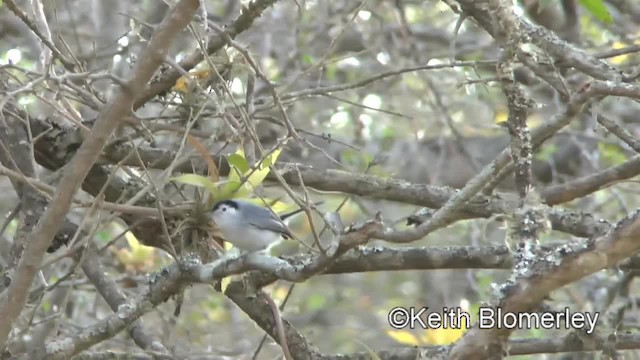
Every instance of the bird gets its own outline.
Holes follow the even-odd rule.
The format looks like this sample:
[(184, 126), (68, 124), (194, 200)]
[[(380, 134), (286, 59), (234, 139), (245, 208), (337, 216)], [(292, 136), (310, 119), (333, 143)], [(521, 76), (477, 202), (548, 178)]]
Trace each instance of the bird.
[[(241, 251), (248, 252), (255, 252), (264, 250), (277, 243), (283, 238), (289, 239), (294, 237), (284, 221), (305, 210), (301, 208), (285, 214), (277, 215), (270, 210), (247, 201), (236, 199), (230, 199), (217, 202), (213, 205), (211, 217), (216, 226), (220, 231), (224, 240), (232, 244)], [(323, 202), (319, 202), (314, 205), (318, 205)]]

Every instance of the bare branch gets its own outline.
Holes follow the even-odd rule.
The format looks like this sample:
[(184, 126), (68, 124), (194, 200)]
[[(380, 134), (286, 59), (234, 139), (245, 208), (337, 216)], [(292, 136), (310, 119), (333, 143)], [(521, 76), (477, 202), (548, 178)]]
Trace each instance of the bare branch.
[(63, 336), (48, 343), (43, 347), (35, 349), (20, 357), (20, 359), (67, 359), (106, 339), (114, 336), (158, 305), (166, 301), (181, 289), (184, 280), (180, 271), (176, 265), (164, 270), (161, 275), (151, 279), (148, 291), (134, 302), (130, 301), (119, 306), (114, 314), (90, 327), (84, 329), (69, 337)]
[[(120, 306), (127, 306), (128, 299), (112, 278), (108, 277), (99, 262), (90, 260), (91, 259), (97, 259), (97, 254), (94, 250), (92, 244), (90, 244), (91, 248), (84, 251), (88, 253), (88, 259), (82, 262), (82, 268), (86, 276), (95, 286), (98, 291), (107, 302), (113, 311), (117, 312)], [(165, 354), (169, 354), (169, 352), (161, 342), (147, 334), (142, 319), (139, 319), (131, 324), (128, 329), (131, 337), (136, 344), (144, 350), (149, 350)]]
[[(571, 333), (564, 337), (557, 337), (537, 339), (515, 339), (508, 342), (509, 355), (515, 356), (520, 355), (546, 354), (576, 352), (583, 352), (604, 350), (606, 345), (600, 345), (595, 342), (583, 342), (571, 335)], [(403, 348), (384, 350), (374, 352), (382, 359), (409, 360), (414, 360), (417, 358), (447, 358), (446, 355), (450, 346), (428, 346), (417, 348)], [(615, 344), (611, 344), (617, 349), (622, 350), (634, 350), (640, 348), (640, 335), (636, 334), (617, 334), (614, 338)], [(334, 355), (326, 355), (321, 357), (322, 360), (351, 360), (370, 359), (371, 353), (357, 353)], [(475, 357), (470, 357), (470, 359), (475, 359)]]
[(4, 347), (14, 320), (18, 317), (25, 303), (28, 290), (33, 278), (52, 239), (61, 227), (74, 195), (97, 159), (109, 136), (118, 125), (121, 120), (129, 114), (137, 94), (141, 92), (146, 84), (163, 61), (169, 51), (169, 47), (178, 32), (187, 26), (199, 5), (198, 0), (182, 0), (176, 5), (158, 28), (136, 65), (132, 76), (101, 113), (92, 130), (66, 168), (53, 200), (36, 227), (28, 238), (26, 248), (17, 268), (8, 291), (10, 296), (0, 307), (0, 350)]
[[(567, 66), (575, 68), (591, 76), (596, 79), (605, 80), (619, 80), (622, 78), (621, 73), (605, 62), (587, 54), (586, 52), (566, 42), (553, 33), (535, 24), (517, 19), (518, 26), (529, 39), (534, 44), (545, 50), (555, 61)], [(494, 26), (496, 19), (490, 11), (489, 1), (462, 0), (457, 2), (464, 13), (470, 16), (483, 28), (495, 38), (499, 37)], [(529, 56), (527, 52), (520, 50), (518, 52), (518, 58), (524, 62)]]
[[(636, 211), (620, 221), (605, 235), (589, 242), (586, 246), (582, 244), (568, 244), (561, 250), (546, 256), (538, 256), (521, 271), (514, 282), (502, 285), (498, 305), (504, 313), (510, 312), (517, 313), (531, 311), (535, 309), (551, 291), (582, 278), (599, 270), (610, 267), (640, 250), (640, 212)], [(454, 345), (449, 355), (451, 359), (471, 359), (490, 358), (492, 354), (503, 352), (506, 340), (513, 329), (485, 329), (473, 328), (461, 340)]]
[[(276, 2), (276, 0), (257, 0), (249, 3), (245, 8), (244, 6), (241, 14), (226, 30), (226, 35), (233, 38), (248, 29), (253, 23), (255, 19), (262, 15), (265, 10)], [(134, 109), (138, 108), (154, 97), (169, 90), (173, 86), (180, 75), (177, 71), (167, 72), (160, 80), (149, 85), (142, 95), (135, 101)], [(188, 56), (179, 64), (182, 69), (189, 71), (204, 59), (204, 55), (198, 50)], [(227, 43), (222, 36), (219, 34), (208, 39), (207, 53), (212, 54), (221, 49)]]
[(566, 183), (545, 188), (541, 193), (544, 202), (549, 205), (562, 204), (606, 188), (615, 184), (615, 183), (629, 179), (640, 174), (640, 156), (635, 156), (630, 159), (620, 164), (593, 174), (570, 181)]
[(7, 8), (11, 11), (25, 23), (29, 28), (43, 43), (62, 63), (68, 70), (72, 69), (74, 65), (71, 61), (65, 58), (52, 42), (50, 34), (47, 37), (46, 34), (42, 34), (34, 22), (30, 19), (26, 13), (21, 10), (13, 0), (7, 0), (6, 3)]

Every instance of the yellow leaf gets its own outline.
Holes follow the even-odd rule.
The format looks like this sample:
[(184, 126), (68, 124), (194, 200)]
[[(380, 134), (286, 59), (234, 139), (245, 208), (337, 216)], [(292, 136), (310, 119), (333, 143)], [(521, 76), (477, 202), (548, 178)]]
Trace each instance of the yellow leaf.
[(411, 333), (407, 331), (399, 330), (386, 330), (386, 334), (392, 338), (397, 342), (406, 345), (419, 346), (420, 342), (416, 336)]
[(152, 247), (146, 246), (140, 243), (132, 232), (128, 231), (125, 233), (125, 237), (129, 245), (133, 252), (152, 252), (154, 248)]
[(195, 87), (189, 82), (194, 82), (196, 81), (202, 84), (206, 83), (210, 76), (210, 72), (208, 68), (204, 68), (199, 70), (193, 70), (188, 73), (188, 76), (184, 75), (177, 79), (175, 84), (173, 90), (184, 93), (191, 93)]
[(187, 92), (187, 88), (188, 82), (187, 78), (184, 75), (176, 80), (176, 82), (173, 88), (173, 90), (181, 92)]
[[(610, 62), (617, 65), (625, 63), (629, 59), (629, 55), (627, 54), (623, 54), (609, 59)], [(622, 49), (628, 46), (627, 44), (617, 41), (612, 44), (612, 49), (616, 50), (618, 49)]]
[[(221, 284), (220, 282), (221, 288), (221, 292), (223, 293), (225, 292), (227, 287), (230, 283), (232, 278), (232, 276), (228, 276), (221, 279)], [(233, 247), (234, 246), (230, 243), (226, 241), (224, 243), (224, 248), (226, 252), (230, 251)]]
[(156, 258), (155, 257), (155, 248), (146, 246), (140, 243), (131, 232), (126, 232), (125, 237), (128, 244), (128, 248), (123, 248), (115, 251), (116, 257), (120, 264), (124, 265), (127, 272), (149, 272), (154, 266)]
[(210, 73), (209, 69), (203, 69), (194, 72), (194, 77), (199, 80), (205, 80), (209, 78), (210, 74)]
[(501, 110), (497, 110), (495, 115), (494, 122), (496, 124), (503, 123), (501, 122), (506, 122), (508, 119), (508, 112), (504, 109), (499, 109)]
[(116, 253), (117, 258), (120, 263), (125, 265), (130, 263), (131, 261), (132, 254), (130, 253), (132, 252), (127, 249), (119, 249)]
[(230, 283), (231, 281), (231, 277), (226, 277), (221, 280), (221, 292), (223, 293), (225, 292), (227, 287)]
[(226, 311), (224, 307), (217, 307), (214, 309), (206, 311), (206, 314), (208, 319), (217, 323), (220, 323), (229, 321), (230, 319), (229, 313)]
[(232, 249), (233, 247), (234, 246), (230, 243), (226, 241), (224, 243), (224, 247), (225, 251), (228, 251)]
[(125, 233), (125, 237), (128, 243), (131, 250), (130, 262), (134, 265), (145, 265), (145, 263), (153, 262), (154, 248), (146, 246), (140, 243), (132, 233), (129, 231)]
[(459, 339), (464, 333), (466, 329), (460, 328), (459, 329), (453, 328), (440, 328), (436, 329), (427, 329), (425, 333), (424, 341), (429, 344), (434, 345), (448, 345), (453, 343)]
[(287, 286), (275, 286), (275, 287), (271, 292), (272, 299), (275, 301), (280, 302), (285, 299), (285, 298), (289, 292), (289, 287)]
[(534, 129), (537, 128), (544, 123), (545, 123), (545, 119), (537, 113), (533, 114), (531, 114), (527, 119), (527, 125), (530, 129)]

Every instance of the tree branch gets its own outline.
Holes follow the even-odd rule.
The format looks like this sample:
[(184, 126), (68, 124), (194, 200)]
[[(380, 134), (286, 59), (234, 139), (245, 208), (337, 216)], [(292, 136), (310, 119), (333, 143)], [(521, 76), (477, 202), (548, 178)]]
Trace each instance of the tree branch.
[[(256, 18), (260, 17), (265, 10), (276, 2), (276, 0), (254, 0), (242, 8), (242, 13), (234, 22), (225, 29), (225, 35), (217, 34), (208, 39), (207, 53), (211, 55), (222, 48), (226, 43), (224, 37), (234, 38), (239, 34), (247, 30), (252, 25)], [(150, 84), (141, 95), (134, 103), (134, 109), (137, 109), (154, 97), (158, 95), (166, 92), (174, 85), (176, 81), (182, 74), (175, 70), (171, 70), (162, 76), (162, 78)], [(205, 58), (201, 51), (197, 50), (179, 63), (179, 67), (187, 71), (193, 68)]]
[(0, 349), (4, 349), (13, 322), (19, 315), (25, 304), (27, 294), (33, 278), (41, 263), (45, 252), (49, 246), (53, 237), (61, 227), (74, 195), (97, 159), (109, 136), (124, 117), (130, 114), (136, 95), (140, 93), (168, 54), (169, 47), (177, 34), (188, 25), (199, 6), (199, 0), (181, 0), (160, 25), (140, 57), (132, 76), (102, 111), (91, 132), (82, 144), (65, 170), (52, 202), (28, 238), (26, 248), (15, 273), (9, 289), (9, 295), (0, 308)]
[[(100, 294), (106, 301), (114, 312), (117, 312), (120, 306), (126, 306), (128, 299), (112, 278), (108, 277), (98, 259), (98, 255), (95, 251), (91, 242), (90, 244), (91, 248), (83, 250), (89, 253), (81, 265), (84, 273)], [(169, 354), (169, 352), (163, 344), (158, 340), (149, 335), (145, 329), (141, 318), (131, 324), (128, 328), (129, 334), (133, 341), (142, 349), (164, 354)]]
[[(558, 353), (595, 351), (604, 350), (605, 347), (595, 342), (587, 343), (572, 338), (571, 333), (564, 337), (557, 337), (538, 339), (515, 339), (508, 341), (509, 356)], [(428, 346), (417, 348), (402, 348), (378, 351), (374, 352), (382, 359), (407, 360), (413, 360), (423, 358), (442, 358), (452, 346)], [(619, 334), (615, 336), (615, 348), (619, 350), (632, 350), (640, 348), (640, 335), (636, 334)], [(323, 356), (318, 359), (324, 360), (366, 360), (371, 359), (371, 354), (366, 351), (361, 353), (357, 353)]]
[[(526, 268), (519, 272), (515, 281), (503, 284), (500, 290), (500, 298), (496, 305), (505, 313), (511, 312), (516, 313), (532, 311), (539, 305), (550, 292), (602, 269), (613, 266), (622, 260), (640, 251), (640, 211), (636, 211), (620, 221), (606, 234), (586, 244), (568, 244), (560, 250), (552, 253), (542, 254), (529, 262)], [(506, 340), (513, 329), (498, 328), (488, 329), (474, 328), (465, 334), (463, 338), (456, 343), (449, 354), (450, 359), (482, 359), (491, 358), (492, 354), (501, 353), (505, 348)]]
[[(534, 44), (545, 50), (554, 60), (564, 66), (572, 67), (589, 75), (596, 79), (605, 80), (622, 80), (621, 72), (617, 70), (605, 62), (590, 55), (584, 51), (566, 42), (553, 33), (540, 26), (517, 19), (518, 26), (531, 41)], [(489, 1), (463, 0), (457, 2), (461, 7), (463, 12), (471, 17), (488, 33), (497, 39), (499, 38), (494, 25), (497, 20), (494, 15), (489, 9)], [(517, 55), (520, 60), (527, 64), (528, 53), (522, 50), (518, 50)]]

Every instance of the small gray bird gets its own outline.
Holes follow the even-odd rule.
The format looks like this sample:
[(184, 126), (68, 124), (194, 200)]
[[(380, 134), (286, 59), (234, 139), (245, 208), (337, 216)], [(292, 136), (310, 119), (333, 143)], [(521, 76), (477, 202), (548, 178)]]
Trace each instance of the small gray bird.
[(294, 238), (284, 221), (289, 218), (303, 211), (303, 209), (298, 209), (289, 213), (278, 216), (268, 209), (246, 201), (238, 200), (223, 200), (213, 205), (212, 219), (222, 233), (224, 240), (229, 242), (239, 249), (248, 252), (253, 252), (266, 249), (271, 245), (277, 243), (282, 237), (289, 238)]

